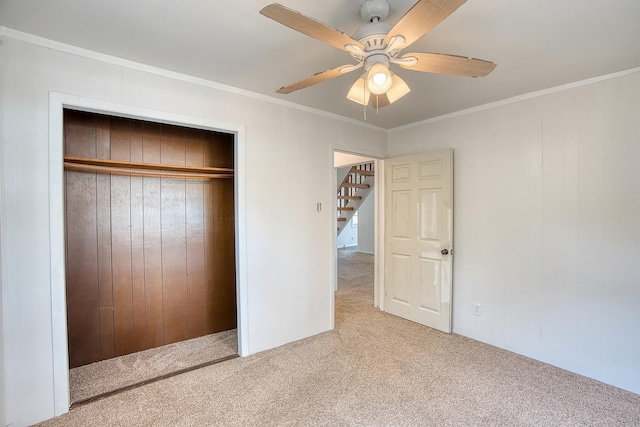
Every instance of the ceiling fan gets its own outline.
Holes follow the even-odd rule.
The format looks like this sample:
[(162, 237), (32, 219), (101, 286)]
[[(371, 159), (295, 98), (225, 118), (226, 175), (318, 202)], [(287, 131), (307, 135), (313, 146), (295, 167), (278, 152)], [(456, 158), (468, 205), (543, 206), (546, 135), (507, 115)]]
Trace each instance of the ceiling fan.
[(483, 77), (490, 73), (496, 66), (493, 62), (459, 56), (434, 53), (408, 53), (400, 56), (400, 51), (413, 43), (437, 25), (463, 4), (467, 0), (420, 0), (394, 25), (383, 22), (389, 12), (388, 0), (364, 0), (361, 6), (360, 15), (367, 23), (350, 36), (319, 21), (276, 3), (269, 4), (260, 10), (261, 14), (295, 30), (349, 53), (358, 63), (354, 65), (348, 64), (315, 74), (305, 79), (278, 89), (276, 93), (287, 94), (362, 68), (364, 72), (355, 82), (347, 95), (348, 99), (366, 106), (370, 100), (375, 108), (387, 106), (409, 93), (410, 89), (406, 83), (389, 69), (390, 64), (396, 64), (405, 69), (426, 72), (475, 77)]

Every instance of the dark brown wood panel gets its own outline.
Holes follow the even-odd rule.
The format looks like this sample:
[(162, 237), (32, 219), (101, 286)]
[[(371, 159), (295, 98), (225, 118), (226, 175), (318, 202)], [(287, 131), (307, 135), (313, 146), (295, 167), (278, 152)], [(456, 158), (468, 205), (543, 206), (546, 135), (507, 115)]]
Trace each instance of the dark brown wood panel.
[[(160, 196), (160, 179), (143, 177), (143, 194), (144, 228), (143, 236), (144, 244), (145, 298), (146, 303), (147, 329), (147, 346), (152, 348), (164, 345), (163, 285), (162, 268), (162, 237)], [(143, 162), (160, 163), (161, 125), (144, 122), (143, 143)]]
[[(187, 293), (186, 282), (186, 219), (185, 214), (186, 208), (185, 179), (169, 178), (161, 178), (162, 261), (164, 305), (164, 331), (166, 343), (172, 343), (188, 339)], [(185, 165), (185, 132), (183, 128), (172, 126), (163, 128), (161, 143), (161, 164)]]
[[(115, 357), (115, 343), (112, 266), (111, 256), (112, 250), (111, 227), (111, 177), (107, 174), (97, 174), (97, 197), (96, 201), (98, 248), (98, 264), (100, 304), (100, 326), (101, 360)], [(89, 116), (95, 118), (97, 130), (96, 135), (97, 149), (96, 154), (98, 159), (109, 159), (111, 155), (111, 125), (109, 117), (99, 116)]]
[[(208, 318), (206, 300), (205, 268), (204, 217), (205, 208), (204, 203), (204, 181), (187, 180), (185, 183), (186, 187), (186, 210), (187, 266), (188, 312), (189, 338), (206, 335)], [(204, 132), (200, 130), (188, 129), (186, 136), (186, 155), (185, 162), (187, 166), (204, 167)]]
[(65, 112), (65, 125), (64, 129), (65, 137), (64, 145), (65, 155), (90, 158), (97, 156), (96, 136), (99, 120), (94, 116), (87, 114), (82, 114), (84, 120), (80, 121), (70, 120), (66, 120), (70, 117), (74, 117), (78, 114), (72, 114)]
[[(132, 288), (134, 352), (149, 349), (147, 342), (147, 332), (145, 288), (144, 247), (144, 207), (143, 178), (131, 176), (131, 202), (130, 206), (131, 224), (131, 246), (132, 268), (131, 272)], [(130, 161), (141, 162), (143, 157), (143, 132), (142, 123), (138, 121), (130, 121)]]
[[(66, 176), (67, 299), (70, 365), (74, 367), (108, 358), (236, 327), (235, 269), (234, 179), (194, 179), (146, 177), (104, 173), (67, 171)], [(234, 140), (232, 135), (66, 110), (65, 115), (65, 156), (195, 167), (234, 167)]]
[(214, 222), (213, 226), (214, 246), (214, 283), (212, 299), (214, 306), (213, 310), (215, 327), (214, 332), (228, 330), (236, 327), (235, 255), (234, 236), (224, 231), (235, 227), (233, 203), (234, 190), (232, 181), (227, 180), (213, 180), (213, 212)]
[[(214, 332), (222, 331), (235, 328), (237, 324), (236, 314), (235, 238), (235, 234), (227, 231), (235, 228), (234, 197), (234, 187), (233, 182), (226, 180), (217, 180), (220, 182), (213, 182), (213, 200), (211, 205), (214, 212), (213, 234), (214, 238), (214, 281), (213, 294), (211, 299), (214, 305), (213, 311), (215, 315), (214, 320), (215, 325)], [(212, 134), (213, 141), (212, 166), (234, 168), (234, 139), (232, 135), (226, 134)]]
[[(215, 322), (216, 316), (215, 310), (216, 302), (214, 301), (215, 287), (219, 284), (215, 282), (215, 275), (216, 261), (214, 227), (214, 209), (207, 209), (204, 213), (204, 233), (205, 259), (210, 261), (205, 266), (205, 277), (204, 302), (206, 305), (207, 321), (206, 326), (206, 334), (212, 334), (217, 330)], [(214, 161), (213, 156), (216, 149), (213, 135), (208, 135), (203, 149), (205, 162), (209, 164), (213, 165)], [(205, 206), (213, 206), (214, 198), (214, 185), (213, 181), (208, 181), (203, 183), (203, 202)]]
[(229, 134), (210, 133), (212, 151), (210, 161), (212, 167), (229, 168), (234, 168), (234, 136)]
[(67, 263), (73, 263), (76, 267), (67, 271), (67, 299), (76, 309), (68, 313), (68, 334), (70, 343), (78, 342), (78, 346), (69, 346), (69, 360), (72, 367), (85, 363), (84, 360), (93, 361), (100, 360), (99, 292), (98, 287), (97, 247), (95, 201), (96, 193), (96, 179), (95, 174), (84, 174), (72, 173), (68, 178), (68, 183), (66, 202), (67, 217), (79, 215), (85, 219), (81, 222), (75, 222), (69, 225), (66, 230), (67, 250)]
[[(111, 215), (112, 249), (113, 298), (114, 308), (115, 352), (116, 356), (128, 354), (134, 351), (133, 322), (132, 272), (131, 229), (131, 177), (113, 174), (111, 178)], [(111, 158), (115, 160), (130, 160), (130, 137), (129, 120), (114, 117), (111, 122)]]

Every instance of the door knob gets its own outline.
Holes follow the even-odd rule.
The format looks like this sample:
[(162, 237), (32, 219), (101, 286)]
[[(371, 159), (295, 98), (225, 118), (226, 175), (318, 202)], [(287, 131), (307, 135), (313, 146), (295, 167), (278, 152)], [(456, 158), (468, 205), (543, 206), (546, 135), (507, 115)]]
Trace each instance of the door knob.
[(448, 255), (449, 253), (448, 249), (442, 249), (441, 252), (442, 255)]

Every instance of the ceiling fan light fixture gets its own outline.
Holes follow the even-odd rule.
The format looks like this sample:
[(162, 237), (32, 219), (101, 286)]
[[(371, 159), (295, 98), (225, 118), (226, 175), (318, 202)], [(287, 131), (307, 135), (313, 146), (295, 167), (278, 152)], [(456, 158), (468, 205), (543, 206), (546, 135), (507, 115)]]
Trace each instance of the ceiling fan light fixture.
[(394, 102), (410, 92), (410, 89), (406, 82), (397, 75), (393, 74), (392, 77), (392, 85), (386, 93), (388, 99), (390, 104)]
[(371, 93), (378, 95), (386, 93), (392, 85), (393, 82), (392, 77), (387, 65), (383, 63), (375, 63), (369, 70), (367, 74), (367, 87)]
[(347, 95), (348, 99), (362, 105), (366, 105), (369, 103), (370, 95), (371, 94), (367, 86), (365, 76), (359, 77), (350, 89)]

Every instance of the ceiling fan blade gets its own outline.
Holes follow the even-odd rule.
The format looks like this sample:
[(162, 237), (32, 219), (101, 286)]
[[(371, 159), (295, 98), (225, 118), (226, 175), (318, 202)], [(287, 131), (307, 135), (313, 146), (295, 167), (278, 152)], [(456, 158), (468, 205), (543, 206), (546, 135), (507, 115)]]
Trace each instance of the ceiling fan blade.
[(288, 94), (297, 90), (305, 88), (339, 76), (347, 73), (354, 70), (348, 70), (343, 72), (342, 69), (348, 67), (353, 67), (350, 65), (344, 65), (325, 71), (317, 73), (312, 76), (305, 79), (289, 85), (282, 87), (275, 92), (282, 94)]
[(434, 53), (409, 53), (404, 55), (400, 59), (410, 58), (412, 57), (417, 59), (416, 65), (410, 65), (399, 63), (400, 67), (411, 70), (434, 73), (476, 77), (483, 77), (490, 73), (496, 66), (496, 64), (488, 61), (460, 56)]
[(364, 50), (364, 46), (359, 42), (342, 32), (312, 18), (306, 16), (294, 10), (276, 3), (272, 3), (259, 10), (261, 14), (295, 30), (325, 43), (343, 50), (347, 51), (346, 46), (350, 44), (354, 45)]
[(401, 18), (389, 32), (385, 38), (385, 44), (388, 45), (393, 37), (400, 35), (404, 37), (405, 41), (403, 48), (405, 48), (420, 38), (446, 18), (459, 7), (467, 1), (465, 0), (420, 0)]
[(349, 65), (341, 67), (340, 72), (343, 74), (348, 73), (357, 69), (364, 67), (365, 64), (364, 61), (360, 61), (360, 62), (354, 65)]

